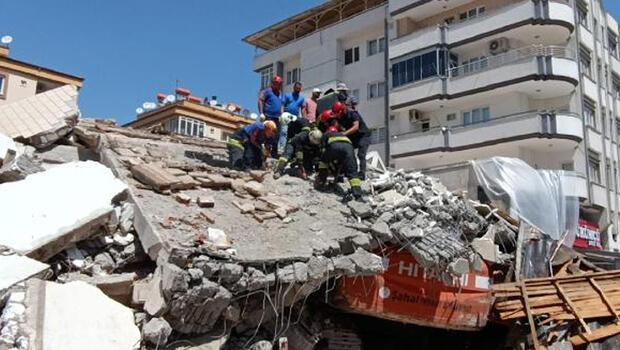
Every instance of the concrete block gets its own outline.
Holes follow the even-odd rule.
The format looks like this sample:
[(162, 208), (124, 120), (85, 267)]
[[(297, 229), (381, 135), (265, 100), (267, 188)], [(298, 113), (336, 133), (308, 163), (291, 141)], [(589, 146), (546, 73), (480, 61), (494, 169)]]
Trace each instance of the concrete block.
[(65, 284), (60, 284), (33, 279), (27, 283), (27, 298), (26, 303), (29, 313), (39, 317), (29, 317), (27, 327), (34, 330), (41, 330), (33, 335), (32, 344), (39, 344), (41, 350), (62, 349), (96, 349), (100, 350), (115, 349), (134, 349), (141, 339), (140, 332), (134, 322), (134, 316), (132, 310), (109, 298), (99, 289), (84, 282), (76, 281)]
[[(3, 226), (0, 236), (0, 243), (22, 254), (44, 260), (63, 250), (74, 242), (87, 238), (97, 232), (96, 228), (106, 224), (113, 209), (112, 201), (127, 189), (126, 185), (115, 177), (109, 169), (98, 163), (88, 161), (63, 164), (44, 172), (31, 175), (25, 180), (0, 185), (0, 220)], [(73, 200), (62, 200), (69, 198)]]
[(175, 200), (180, 203), (183, 204), (187, 205), (191, 203), (192, 198), (190, 196), (183, 193), (179, 193), (175, 195)]
[(486, 261), (492, 263), (498, 263), (498, 247), (491, 238), (475, 238), (471, 243), (473, 249)]
[(201, 196), (197, 197), (197, 203), (199, 207), (204, 208), (213, 208), (215, 205), (215, 201), (213, 197), (207, 196)]
[(251, 181), (244, 184), (243, 189), (255, 197), (260, 197), (266, 195), (268, 192), (264, 185), (258, 182), (255, 181)]
[(34, 276), (40, 276), (46, 272), (49, 269), (49, 265), (40, 262), (33, 259), (15, 254), (11, 255), (0, 255), (0, 281), (0, 296), (1, 292), (6, 290), (15, 284), (21, 282)]

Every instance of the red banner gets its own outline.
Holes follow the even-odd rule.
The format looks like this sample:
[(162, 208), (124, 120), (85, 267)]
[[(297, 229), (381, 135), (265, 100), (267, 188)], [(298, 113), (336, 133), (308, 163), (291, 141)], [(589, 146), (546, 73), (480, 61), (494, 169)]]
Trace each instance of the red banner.
[(583, 249), (602, 250), (601, 236), (600, 234), (598, 225), (584, 220), (579, 219), (579, 226), (577, 230), (576, 238), (574, 243), (574, 247)]
[(467, 274), (455, 279), (448, 284), (426, 275), (425, 271), (410, 253), (403, 251), (399, 252), (394, 248), (385, 253), (384, 264), (387, 269), (382, 275), (360, 278), (340, 278), (332, 303), (337, 307), (351, 312), (364, 314), (380, 318), (433, 327), (462, 330), (478, 330), (484, 327), (493, 301), (490, 291), (490, 276), (488, 267), (483, 262), (481, 272)]

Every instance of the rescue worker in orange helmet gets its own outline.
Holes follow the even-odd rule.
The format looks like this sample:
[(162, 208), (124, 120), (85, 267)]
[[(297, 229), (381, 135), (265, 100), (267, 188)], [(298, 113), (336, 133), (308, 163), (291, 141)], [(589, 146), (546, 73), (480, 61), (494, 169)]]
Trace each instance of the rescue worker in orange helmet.
[(264, 156), (263, 147), (270, 151), (270, 141), (277, 135), (277, 125), (272, 121), (268, 120), (264, 122), (259, 121), (241, 128), (230, 137), (227, 143), (227, 147), (229, 152), (229, 161), (231, 167), (238, 170), (259, 169), (263, 168)]

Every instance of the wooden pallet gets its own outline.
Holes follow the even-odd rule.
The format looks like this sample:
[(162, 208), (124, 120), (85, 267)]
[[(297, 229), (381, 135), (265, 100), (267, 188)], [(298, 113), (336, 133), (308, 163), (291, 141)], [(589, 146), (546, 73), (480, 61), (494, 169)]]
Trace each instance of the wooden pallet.
[[(493, 294), (498, 300), (494, 306), (502, 320), (513, 320), (521, 318), (527, 318), (535, 349), (541, 348), (536, 329), (536, 325), (561, 325), (567, 322), (578, 322), (582, 332), (570, 338), (574, 345), (595, 341), (620, 333), (620, 270), (559, 277), (529, 279), (518, 283), (499, 284), (493, 286)], [(613, 317), (617, 323), (593, 331), (588, 325), (587, 320)]]

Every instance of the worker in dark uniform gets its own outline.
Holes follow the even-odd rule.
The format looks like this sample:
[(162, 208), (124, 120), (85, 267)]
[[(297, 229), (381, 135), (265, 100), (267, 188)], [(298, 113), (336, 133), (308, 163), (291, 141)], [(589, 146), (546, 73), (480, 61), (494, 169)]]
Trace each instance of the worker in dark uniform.
[(311, 128), (311, 125), (306, 125), (293, 138), (288, 141), (284, 154), (279, 158), (274, 177), (277, 178), (284, 174), (285, 166), (291, 161), (293, 161), (291, 168), (298, 168), (300, 177), (306, 179), (308, 175), (312, 174), (315, 169), (315, 165), (320, 154), (320, 144), (322, 136), (322, 132), (315, 128)]
[(340, 102), (335, 102), (332, 108), (332, 112), (338, 117), (338, 122), (343, 132), (344, 136), (348, 136), (357, 152), (357, 156), (359, 163), (359, 178), (365, 181), (366, 175), (366, 157), (368, 149), (370, 145), (370, 131), (359, 112), (351, 108), (344, 103)]
[(362, 195), (362, 181), (359, 177), (357, 164), (352, 143), (344, 133), (340, 131), (341, 127), (338, 120), (338, 116), (326, 110), (321, 116), (321, 123), (323, 123), (326, 130), (322, 137), (321, 144), (322, 151), (318, 175), (316, 179), (315, 186), (318, 190), (325, 187), (327, 183), (327, 179), (330, 172), (335, 176), (341, 173), (348, 179), (351, 189), (351, 193), (355, 199), (361, 199)]
[(268, 151), (271, 151), (269, 141), (275, 137), (277, 132), (277, 125), (272, 121), (268, 120), (264, 122), (259, 121), (241, 128), (230, 137), (227, 143), (227, 147), (229, 152), (229, 161), (231, 167), (238, 170), (257, 169), (262, 168), (265, 154), (263, 147), (267, 147)]

